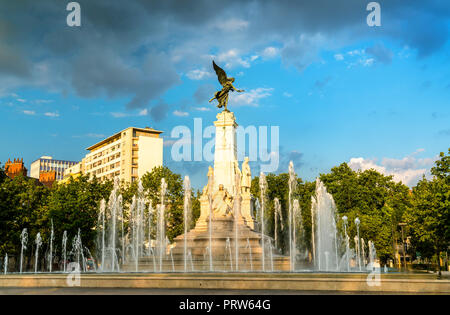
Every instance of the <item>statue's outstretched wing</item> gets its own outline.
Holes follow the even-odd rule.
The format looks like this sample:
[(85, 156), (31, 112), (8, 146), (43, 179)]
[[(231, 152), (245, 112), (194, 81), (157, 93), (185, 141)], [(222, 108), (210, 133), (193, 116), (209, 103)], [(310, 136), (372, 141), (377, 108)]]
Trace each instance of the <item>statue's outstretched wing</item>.
[(213, 62), (213, 67), (218, 77), (218, 79), (220, 83), (222, 86), (226, 83), (227, 79), (227, 76), (224, 70), (215, 64), (214, 60)]

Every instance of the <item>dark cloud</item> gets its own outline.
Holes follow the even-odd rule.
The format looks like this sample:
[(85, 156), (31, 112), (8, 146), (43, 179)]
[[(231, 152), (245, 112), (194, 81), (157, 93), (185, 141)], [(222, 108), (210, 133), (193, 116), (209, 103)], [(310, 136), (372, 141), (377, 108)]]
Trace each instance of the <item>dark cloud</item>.
[(197, 103), (200, 104), (206, 104), (209, 99), (213, 96), (216, 88), (211, 84), (204, 84), (199, 86), (194, 94), (194, 98)]
[(393, 56), (393, 52), (381, 44), (377, 44), (371, 47), (370, 47), (365, 50), (367, 54), (375, 58), (376, 61), (385, 64), (390, 64), (392, 61)]
[(160, 101), (159, 103), (151, 108), (149, 113), (151, 117), (154, 121), (158, 122), (166, 118), (170, 107), (169, 106), (168, 104), (163, 101)]
[[(382, 16), (382, 26), (376, 29), (366, 26), (367, 2), (358, 0), (341, 1), (337, 3), (326, 0), (306, 1), (269, 0), (249, 1), (228, 0), (225, 7), (220, 1), (202, 0), (132, 0), (128, 1), (108, 0), (79, 0), (82, 12), (82, 26), (78, 28), (66, 26), (66, 2), (58, 0), (0, 1), (0, 85), (3, 89), (36, 86), (62, 92), (73, 91), (83, 97), (96, 97), (103, 94), (109, 97), (129, 97), (128, 108), (143, 108), (179, 82), (177, 72), (210, 67), (211, 50), (218, 54), (234, 49), (241, 55), (251, 54), (264, 48), (270, 43), (277, 43), (285, 66), (293, 66), (301, 71), (317, 60), (321, 49), (329, 49), (353, 43), (358, 40), (377, 39), (390, 39), (416, 50), (419, 57), (423, 58), (432, 54), (443, 47), (448, 38), (448, 22), (450, 15), (450, 5), (438, 0), (425, 2), (417, 0), (381, 2)], [(388, 49), (381, 45), (376, 45), (367, 49), (379, 62), (390, 63), (392, 56)], [(203, 102), (207, 90), (198, 90), (194, 98)]]
[(322, 89), (331, 81), (332, 77), (333, 76), (328, 76), (321, 80), (316, 80), (314, 86), (316, 88), (320, 90), (324, 90)]

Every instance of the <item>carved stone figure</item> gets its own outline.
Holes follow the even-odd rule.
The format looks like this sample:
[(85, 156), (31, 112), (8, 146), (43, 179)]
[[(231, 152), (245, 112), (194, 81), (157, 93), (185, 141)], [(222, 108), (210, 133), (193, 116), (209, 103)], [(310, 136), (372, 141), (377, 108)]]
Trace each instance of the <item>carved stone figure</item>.
[(248, 157), (245, 157), (244, 161), (242, 164), (242, 170), (241, 185), (242, 191), (243, 193), (250, 192), (251, 182), (251, 172), (249, 164), (249, 160)]

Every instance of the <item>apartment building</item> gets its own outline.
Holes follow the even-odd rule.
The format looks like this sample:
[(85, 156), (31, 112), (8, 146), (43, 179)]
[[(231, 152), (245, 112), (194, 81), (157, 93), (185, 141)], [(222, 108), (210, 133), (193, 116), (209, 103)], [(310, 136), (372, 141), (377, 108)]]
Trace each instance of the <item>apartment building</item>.
[(81, 162), (80, 171), (83, 173), (95, 176), (101, 180), (112, 179), (118, 176), (121, 181), (129, 182), (133, 182), (139, 178), (147, 172), (151, 172), (154, 167), (162, 166), (163, 158), (163, 139), (159, 136), (162, 132), (148, 127), (144, 128), (129, 127), (87, 148), (89, 152)]

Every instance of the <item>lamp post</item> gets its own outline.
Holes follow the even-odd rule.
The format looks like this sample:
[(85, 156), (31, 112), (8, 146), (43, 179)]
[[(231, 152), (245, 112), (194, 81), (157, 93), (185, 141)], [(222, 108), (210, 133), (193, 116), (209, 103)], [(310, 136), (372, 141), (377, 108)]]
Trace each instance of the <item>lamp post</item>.
[(407, 225), (406, 223), (400, 223), (398, 224), (401, 228), (402, 236), (403, 254), (404, 264), (405, 272), (406, 270), (406, 245), (404, 237), (404, 231), (403, 227)]

